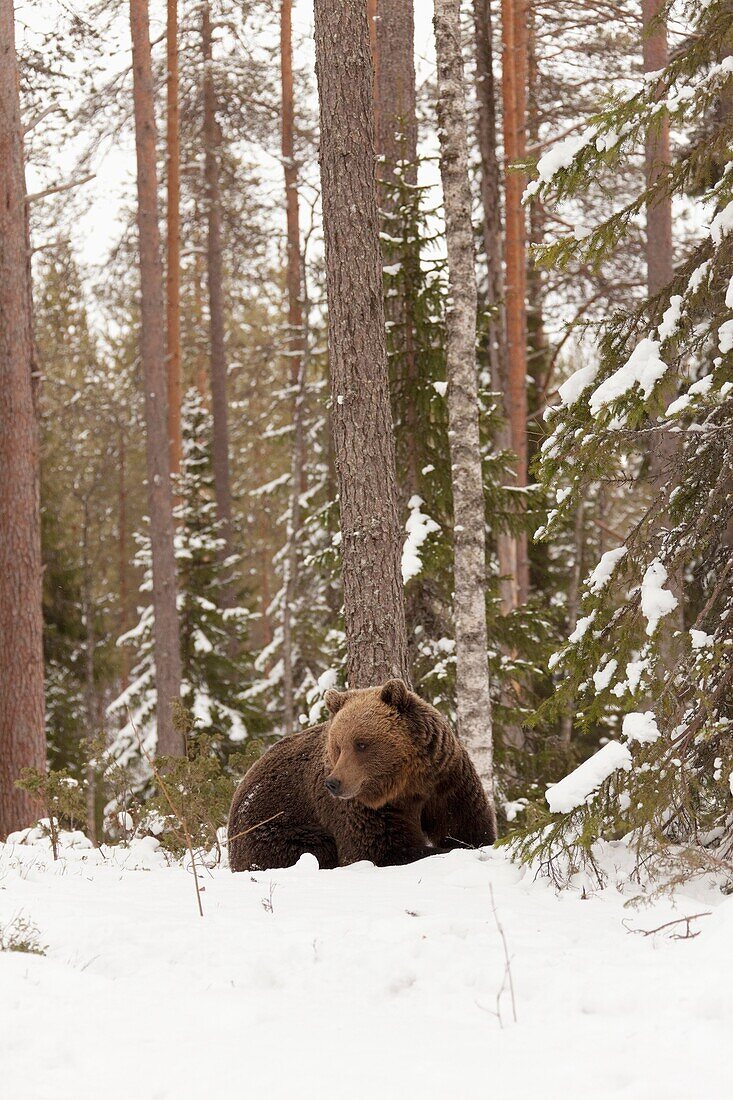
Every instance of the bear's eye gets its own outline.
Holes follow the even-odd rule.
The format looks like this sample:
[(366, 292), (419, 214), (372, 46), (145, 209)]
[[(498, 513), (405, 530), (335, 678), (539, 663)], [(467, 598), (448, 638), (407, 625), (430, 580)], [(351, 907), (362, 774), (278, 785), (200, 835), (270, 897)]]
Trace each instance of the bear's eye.
[(365, 751), (368, 747), (367, 743), (363, 741), (357, 741), (354, 746), (356, 751), (361, 752)]

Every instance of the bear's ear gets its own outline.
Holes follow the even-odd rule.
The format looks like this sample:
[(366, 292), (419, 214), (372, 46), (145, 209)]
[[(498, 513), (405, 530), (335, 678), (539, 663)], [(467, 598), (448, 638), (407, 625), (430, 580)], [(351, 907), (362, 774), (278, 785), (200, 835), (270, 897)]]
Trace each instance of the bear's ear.
[(409, 704), (410, 698), (409, 689), (403, 680), (395, 678), (386, 682), (381, 689), (380, 697), (383, 702), (399, 711), (405, 710)]
[(330, 689), (325, 692), (324, 699), (325, 704), (330, 713), (334, 715), (345, 705), (350, 693), (347, 691), (341, 692), (334, 689)]

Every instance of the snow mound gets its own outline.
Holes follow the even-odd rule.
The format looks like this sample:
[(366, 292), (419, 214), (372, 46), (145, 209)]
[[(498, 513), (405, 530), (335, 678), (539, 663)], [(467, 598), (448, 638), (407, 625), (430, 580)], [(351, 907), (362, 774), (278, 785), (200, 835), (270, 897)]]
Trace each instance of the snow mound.
[[(332, 871), (318, 871), (310, 858), (287, 870), (234, 875), (219, 867), (201, 873), (204, 920), (198, 914), (190, 867), (162, 862), (140, 870), (111, 855), (53, 861), (45, 844), (0, 844), (0, 926), (20, 912), (38, 928), (46, 956), (0, 951), (2, 1093), (11, 1100), (200, 1100), (240, 1100), (243, 1095), (279, 1100), (315, 1100), (342, 1092), (354, 1100), (439, 1100), (490, 1095), (561, 1100), (723, 1099), (730, 1095), (728, 1048), (733, 1018), (726, 958), (733, 933), (733, 903), (710, 878), (634, 910), (624, 906), (644, 889), (630, 880), (636, 856), (627, 844), (596, 844), (593, 855), (610, 880), (605, 891), (584, 871), (573, 875), (570, 888), (559, 895), (535, 870), (516, 867), (502, 850), (456, 851), (403, 867), (379, 869), (364, 863)], [(688, 917), (699, 937), (681, 942), (671, 938), (682, 924), (648, 937), (628, 934)]]

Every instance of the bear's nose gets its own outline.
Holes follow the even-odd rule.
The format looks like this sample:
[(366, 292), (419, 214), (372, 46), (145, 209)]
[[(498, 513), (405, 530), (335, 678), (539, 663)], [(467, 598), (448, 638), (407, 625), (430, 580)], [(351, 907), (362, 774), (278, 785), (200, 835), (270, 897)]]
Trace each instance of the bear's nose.
[(335, 796), (338, 794), (341, 788), (341, 783), (339, 779), (331, 777), (325, 780), (325, 786), (329, 793)]

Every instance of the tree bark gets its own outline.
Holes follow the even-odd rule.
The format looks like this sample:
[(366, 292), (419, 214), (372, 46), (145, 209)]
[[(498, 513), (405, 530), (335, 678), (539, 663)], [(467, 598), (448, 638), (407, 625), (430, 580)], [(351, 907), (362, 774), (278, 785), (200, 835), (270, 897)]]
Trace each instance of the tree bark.
[(332, 401), (331, 417), (340, 500), (342, 569), (348, 658), (347, 670), (350, 687), (364, 687), (398, 676), (408, 681), (406, 634), (401, 566), (401, 534), (398, 522), (394, 440), (389, 399), (378, 217), (375, 183), (372, 72), (365, 0), (315, 0), (315, 33), (321, 133), (320, 154), (329, 321), (329, 354)]
[[(663, 194), (646, 207), (647, 230), (646, 237), (647, 288), (649, 299), (658, 296), (674, 277), (671, 194)], [(667, 28), (665, 18), (658, 18), (664, 7), (663, 0), (642, 0), (642, 20), (643, 68), (646, 73), (659, 71), (668, 65)], [(645, 140), (646, 186), (652, 186), (668, 175), (671, 165), (669, 116), (664, 110), (647, 132)], [(650, 477), (654, 490), (669, 497), (672, 488), (670, 481), (675, 456), (678, 452), (677, 436), (670, 432), (657, 432), (652, 435), (649, 456)], [(660, 629), (660, 647), (666, 667), (670, 667), (675, 657), (674, 632), (683, 628), (683, 601), (684, 579), (678, 571), (669, 578), (670, 588), (678, 598), (677, 608), (665, 618)], [(670, 371), (659, 389), (657, 400), (663, 411), (676, 394), (676, 378)], [(668, 525), (668, 514), (666, 510), (660, 517), (660, 529)]]
[(372, 60), (372, 85), (374, 106), (375, 128), (375, 149), (377, 153), (381, 152), (379, 145), (379, 131), (380, 127), (379, 116), (378, 80), (379, 68), (379, 54), (377, 26), (379, 17), (379, 5), (378, 0), (366, 0), (370, 45)]
[[(505, 177), (505, 292), (507, 355), (506, 405), (512, 450), (516, 454), (514, 487), (521, 489), (527, 485), (527, 396), (526, 383), (527, 369), (526, 324), (526, 228), (524, 210), (521, 201), (525, 183), (524, 173), (512, 169), (511, 165), (526, 154), (525, 128), (526, 124), (526, 0), (502, 0), (502, 83)], [(524, 602), (528, 596), (529, 578), (526, 532), (515, 537), (516, 568), (514, 596), (517, 602)]]
[[(672, 207), (671, 196), (663, 196), (647, 206), (647, 231), (646, 240), (647, 284), (650, 297), (659, 294), (674, 276), (672, 233)], [(663, 0), (642, 0), (643, 40), (643, 66), (646, 73), (658, 71), (668, 64), (667, 32), (665, 20), (658, 17), (664, 6)], [(645, 156), (647, 185), (651, 186), (668, 173), (671, 163), (669, 119), (665, 111), (647, 133), (645, 143)]]
[[(379, 151), (378, 176), (383, 185), (377, 190), (384, 233), (395, 239), (405, 231), (399, 217), (400, 200), (395, 187), (401, 183), (414, 188), (417, 184), (417, 142), (416, 89), (414, 55), (414, 21), (413, 0), (380, 0), (376, 24), (378, 66), (376, 78), (375, 126)], [(394, 347), (404, 374), (405, 405), (396, 419), (404, 425), (405, 436), (404, 445), (397, 452), (404, 451), (405, 469), (400, 470), (402, 505), (420, 490), (419, 426), (416, 417), (416, 404), (413, 396), (419, 383), (419, 369), (415, 346), (415, 322), (411, 288), (418, 282), (420, 257), (416, 242), (408, 241), (403, 251), (390, 250), (389, 262), (403, 265), (404, 291), (384, 302), (386, 318), (398, 343)]]
[(168, 425), (171, 473), (176, 476), (180, 472), (182, 449), (181, 422), (181, 392), (180, 293), (180, 160), (178, 50), (178, 0), (167, 0), (167, 28), (166, 32), (167, 56), (166, 96), (167, 100), (167, 197), (166, 220), (167, 225), (166, 248), (166, 337), (168, 392)]
[(22, 767), (46, 768), (42, 624), (42, 581), (39, 492), (39, 435), (35, 400), (30, 263), (23, 150), (15, 45), (13, 0), (0, 0), (0, 837), (34, 822), (38, 812), (29, 795), (13, 786)]
[[(378, 105), (377, 143), (381, 159), (379, 167), (380, 178), (394, 182), (396, 178), (395, 169), (401, 162), (405, 162), (405, 182), (413, 185), (417, 183), (417, 142), (416, 87), (414, 56), (414, 0), (379, 0), (376, 28), (378, 66), (376, 72), (376, 101)], [(382, 196), (381, 207), (389, 213), (389, 197)]]
[[(126, 464), (126, 443), (124, 429), (121, 424), (118, 429), (118, 570), (119, 596), (119, 635), (125, 634), (130, 620), (129, 611), (128, 561), (127, 540), (127, 487)], [(129, 684), (130, 662), (128, 646), (120, 646), (120, 691), (125, 691)]]
[(210, 7), (207, 1), (202, 9), (202, 44), (204, 64), (203, 96), (204, 106), (203, 134), (205, 157), (204, 171), (207, 202), (207, 268), (210, 333), (210, 374), (213, 432), (212, 446), (214, 483), (220, 532), (225, 545), (225, 555), (230, 555), (232, 548), (232, 512), (230, 479), (226, 352), (225, 348), (221, 208), (219, 169), (221, 149), (221, 132), (217, 118), (217, 102), (213, 68)]
[[(496, 447), (501, 450), (510, 450), (512, 445), (507, 409), (508, 377), (501, 204), (501, 175), (497, 150), (496, 94), (493, 70), (493, 38), (490, 0), (474, 0), (475, 49), (476, 55), (476, 90), (478, 106), (477, 136), (481, 160), (481, 197), (483, 213), (482, 236), (488, 271), (488, 303), (491, 313), (489, 332), (489, 348), (492, 388), (497, 395), (502, 422), (496, 433)], [(508, 614), (517, 604), (516, 573), (516, 540), (506, 531), (497, 531), (496, 544), (500, 575), (499, 592), (501, 613)]]
[(454, 611), (456, 650), (456, 697), (459, 733), (473, 760), (493, 807), (493, 751), (485, 595), (486, 573), (485, 538), (485, 514), (478, 415), (478, 380), (476, 360), (477, 295), (471, 217), (471, 196), (468, 168), (466, 116), (460, 22), (460, 0), (435, 0), (434, 22), (438, 77), (438, 111), (449, 280), (449, 303), (446, 316), (449, 430), (454, 508)]
[(129, 0), (133, 59), (133, 86), (137, 171), (137, 221), (139, 233), (140, 265), (141, 355), (145, 392), (146, 450), (153, 580), (154, 632), (157, 702), (157, 749), (160, 754), (183, 755), (183, 738), (172, 727), (172, 702), (180, 697), (181, 669), (171, 483), (168, 435), (167, 380), (164, 341), (164, 301), (158, 213), (154, 95), (147, 0)]
[(82, 594), (85, 631), (85, 643), (84, 647), (85, 669), (84, 706), (86, 714), (87, 763), (85, 770), (86, 786), (87, 834), (92, 842), (96, 844), (96, 798), (97, 780), (96, 769), (90, 761), (98, 724), (98, 701), (96, 689), (95, 664), (96, 640), (92, 583), (92, 565), (90, 555), (90, 513), (88, 496), (82, 500), (82, 549), (83, 583)]
[(295, 724), (292, 617), (296, 594), (298, 565), (297, 538), (300, 521), (300, 496), (302, 491), (303, 461), (303, 426), (305, 367), (302, 290), (303, 286), (300, 241), (298, 174), (294, 146), (294, 97), (292, 59), (292, 0), (281, 0), (281, 148), (284, 171), (287, 230), (287, 267), (286, 278), (288, 309), (288, 328), (287, 347), (290, 385), (293, 391), (293, 441), (291, 453), (291, 479), (284, 574), (283, 627), (283, 711), (285, 732), (291, 731)]
[[(401, 276), (396, 292), (385, 298), (385, 315), (390, 331), (390, 377), (392, 385), (400, 516), (407, 516), (410, 498), (424, 495), (422, 469), (426, 464), (418, 419), (418, 395), (421, 388), (429, 384), (422, 378), (416, 342), (415, 300), (421, 277), (419, 242), (409, 237), (401, 207), (418, 181), (417, 146), (418, 136), (414, 50), (414, 0), (380, 0), (376, 25), (378, 66), (376, 80), (375, 123), (379, 153), (378, 174), (380, 184), (378, 191), (382, 231), (389, 240), (383, 246), (383, 264), (401, 264)], [(425, 577), (421, 575), (411, 581), (405, 592), (405, 601), (408, 641), (408, 659), (416, 657), (417, 630), (430, 619), (429, 595)]]

